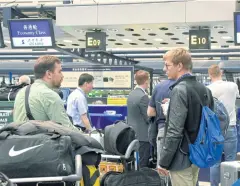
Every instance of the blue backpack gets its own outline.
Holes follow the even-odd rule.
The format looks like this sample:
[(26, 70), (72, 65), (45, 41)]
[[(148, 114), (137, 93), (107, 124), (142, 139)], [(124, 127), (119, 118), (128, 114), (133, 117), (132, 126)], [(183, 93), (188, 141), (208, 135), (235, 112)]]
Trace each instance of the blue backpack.
[(217, 115), (220, 122), (220, 126), (222, 133), (223, 136), (225, 137), (227, 130), (229, 126), (230, 120), (229, 115), (225, 107), (222, 102), (218, 100), (218, 99), (214, 97), (214, 111), (216, 115)]
[(194, 143), (192, 145), (191, 143), (188, 135), (186, 129), (185, 132), (184, 132), (188, 142), (189, 146), (189, 157), (191, 162), (200, 168), (207, 168), (212, 166), (221, 160), (223, 149), (224, 138), (222, 134), (220, 126), (220, 122), (216, 113), (211, 110), (208, 106), (204, 106), (198, 94), (196, 92), (196, 96), (200, 102), (202, 106), (202, 114), (201, 118), (200, 125), (197, 137)]

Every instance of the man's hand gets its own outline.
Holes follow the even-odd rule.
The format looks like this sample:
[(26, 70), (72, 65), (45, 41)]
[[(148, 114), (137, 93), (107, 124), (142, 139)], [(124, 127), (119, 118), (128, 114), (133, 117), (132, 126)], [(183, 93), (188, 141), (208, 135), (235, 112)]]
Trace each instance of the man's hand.
[(159, 167), (157, 169), (159, 174), (166, 176), (169, 174), (169, 171), (163, 168)]

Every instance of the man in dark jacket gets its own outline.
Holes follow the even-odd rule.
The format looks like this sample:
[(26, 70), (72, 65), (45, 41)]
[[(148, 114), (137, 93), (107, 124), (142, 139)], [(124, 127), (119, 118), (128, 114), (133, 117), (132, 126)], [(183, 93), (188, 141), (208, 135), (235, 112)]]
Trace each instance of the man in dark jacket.
[(170, 88), (172, 89), (170, 99), (167, 117), (167, 122), (165, 126), (164, 143), (161, 152), (160, 161), (158, 169), (161, 174), (168, 174), (168, 170), (170, 172), (172, 184), (174, 186), (196, 186), (198, 178), (199, 168), (191, 163), (189, 159), (189, 150), (187, 141), (184, 135), (184, 129), (188, 134), (192, 144), (196, 140), (199, 129), (202, 111), (202, 107), (196, 96), (197, 93), (203, 103), (213, 109), (214, 104), (212, 95), (209, 89), (208, 89), (201, 83), (197, 82), (196, 77), (191, 75), (192, 63), (191, 55), (184, 49), (178, 48), (168, 51), (164, 56), (165, 63), (164, 70), (169, 78), (177, 80)]
[(140, 167), (147, 167), (149, 159), (150, 153), (150, 144), (148, 138), (148, 122), (147, 109), (149, 101), (148, 95), (146, 93), (146, 89), (148, 88), (149, 82), (149, 73), (145, 71), (141, 70), (140, 70), (135, 73), (135, 78), (137, 85), (137, 86), (129, 95), (127, 102), (128, 115), (127, 116), (127, 121), (130, 126), (132, 126), (136, 133), (137, 137), (137, 138), (140, 142), (139, 154), (140, 158)]

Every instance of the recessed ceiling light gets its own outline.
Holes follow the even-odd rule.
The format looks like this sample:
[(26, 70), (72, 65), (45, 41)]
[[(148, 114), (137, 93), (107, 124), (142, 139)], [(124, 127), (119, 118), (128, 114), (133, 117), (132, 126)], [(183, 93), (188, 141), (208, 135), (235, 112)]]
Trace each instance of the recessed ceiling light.
[(130, 28), (126, 28), (125, 31), (134, 31), (134, 29)]
[(159, 29), (163, 31), (165, 31), (169, 29), (166, 27), (160, 27)]
[(152, 33), (147, 34), (150, 36), (156, 36), (158, 34)]
[(107, 31), (112, 32), (118, 32), (118, 30), (114, 28), (110, 28), (108, 29), (107, 30)]
[(63, 42), (68, 43), (72, 43), (72, 40), (63, 40)]
[(67, 46), (64, 44), (58, 44), (58, 46)]
[(175, 40), (175, 41), (180, 39), (178, 38), (171, 38), (171, 40)]
[(145, 43), (145, 45), (153, 45), (153, 43)]
[(4, 40), (5, 43), (9, 43), (10, 45), (11, 41), (7, 40)]
[(117, 41), (114, 39), (108, 39), (108, 41)]
[(139, 34), (132, 34), (132, 36), (142, 36)]
[(74, 43), (71, 45), (76, 46), (81, 46), (78, 44)]
[(174, 35), (174, 33), (165, 33), (165, 35), (170, 36)]
[(227, 34), (229, 32), (225, 31), (220, 31), (217, 33), (222, 34)]
[(121, 39), (126, 42), (131, 42), (133, 40), (129, 39), (125, 38), (126, 39)]
[(122, 34), (116, 34), (117, 36), (124, 37), (126, 35)]
[(141, 28), (142, 31), (151, 31), (153, 29), (147, 28)]
[(183, 26), (176, 26), (175, 29), (178, 30), (185, 30), (189, 27)]
[(156, 38), (153, 40), (158, 41), (162, 41), (164, 40), (160, 38)]
[(224, 26), (220, 25), (216, 25), (212, 27), (215, 29), (224, 29)]
[(191, 26), (191, 29), (195, 30), (201, 28), (198, 26)]
[(161, 42), (160, 44), (165, 45), (169, 44), (166, 42)]
[(184, 44), (184, 42), (176, 42), (176, 44), (180, 44), (178, 45), (183, 44)]
[(146, 40), (148, 39), (140, 38), (137, 40), (144, 41), (148, 41)]
[(221, 38), (225, 40), (228, 40), (233, 38), (230, 36), (222, 36)]
[(85, 30), (81, 30), (75, 29), (75, 32), (82, 33), (87, 32)]

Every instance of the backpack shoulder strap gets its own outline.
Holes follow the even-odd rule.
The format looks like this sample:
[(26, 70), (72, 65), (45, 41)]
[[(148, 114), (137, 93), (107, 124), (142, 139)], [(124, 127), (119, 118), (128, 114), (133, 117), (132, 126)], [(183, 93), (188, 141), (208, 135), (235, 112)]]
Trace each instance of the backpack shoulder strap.
[[(191, 91), (194, 93), (194, 97), (195, 95), (197, 99), (203, 108), (204, 105), (203, 102), (200, 97), (198, 93), (194, 90)], [(187, 95), (191, 90), (190, 91), (191, 87), (189, 87), (189, 86), (186, 82), (186, 85)]]
[(26, 87), (25, 96), (25, 104), (26, 114), (29, 120), (35, 120), (33, 116), (32, 115), (29, 105), (29, 97), (31, 85), (29, 85)]

